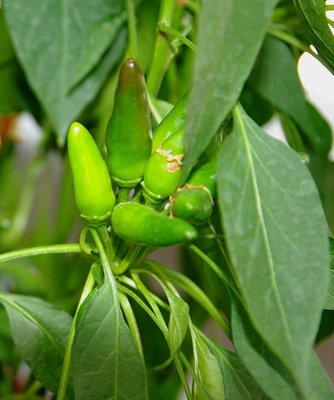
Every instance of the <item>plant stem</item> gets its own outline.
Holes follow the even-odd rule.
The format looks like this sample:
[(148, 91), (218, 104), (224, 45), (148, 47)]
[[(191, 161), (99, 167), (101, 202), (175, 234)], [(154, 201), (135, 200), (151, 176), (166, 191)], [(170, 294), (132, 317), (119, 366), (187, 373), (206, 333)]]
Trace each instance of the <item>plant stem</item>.
[(73, 320), (71, 326), (67, 342), (66, 347), (63, 366), (62, 371), (57, 400), (64, 400), (65, 398), (70, 372), (71, 359), (71, 355), (72, 347), (75, 335), (76, 320), (80, 307), (93, 288), (95, 283), (94, 277), (91, 269), (89, 273), (82, 292)]
[(112, 263), (115, 258), (115, 251), (108, 233), (106, 225), (102, 225), (96, 229), (97, 234), (101, 242), (106, 253), (107, 258), (110, 265), (112, 265)]
[(195, 245), (194, 246), (193, 244), (188, 246), (191, 250), (201, 258), (212, 270), (224, 283), (227, 286), (234, 290), (234, 288), (231, 282), (230, 282), (222, 271), (214, 261)]
[(78, 253), (82, 252), (81, 246), (78, 244), (60, 244), (58, 245), (41, 246), (22, 249), (0, 254), (0, 263), (16, 259), (32, 256), (51, 254), (74, 253)]
[(26, 392), (25, 391), (25, 396), (30, 399), (33, 395), (34, 395), (42, 388), (42, 384), (38, 381), (36, 379), (30, 386)]
[(196, 53), (197, 51), (197, 49), (194, 43), (193, 43), (187, 38), (175, 29), (166, 25), (165, 23), (162, 23), (158, 25), (160, 31), (171, 35), (176, 37), (177, 38), (183, 43)]
[[(166, 323), (161, 314), (159, 309), (158, 316), (155, 311), (157, 307), (154, 303), (153, 297), (149, 295), (149, 298), (145, 297), (154, 311), (152, 312), (151, 310), (140, 297), (136, 294), (130, 289), (124, 286), (119, 284), (119, 289), (130, 296), (137, 302), (137, 304), (141, 306), (156, 324), (158, 326), (167, 341), (168, 335), (168, 329)], [(180, 361), (178, 355), (174, 355), (173, 360), (179, 375), (188, 400), (191, 400), (191, 394), (188, 385), (186, 377)], [(148, 291), (146, 288), (145, 292)]]
[(184, 275), (174, 270), (156, 262), (152, 260), (145, 260), (145, 266), (152, 269), (157, 273), (168, 279), (179, 286), (204, 308), (224, 331), (230, 338), (231, 336), (230, 326), (228, 322), (224, 320), (220, 313), (212, 302), (208, 297), (194, 282)]
[(135, 8), (134, 1), (132, 0), (126, 0), (126, 5), (128, 16), (128, 20), (129, 42), (129, 54), (131, 58), (137, 59), (138, 50), (137, 47), (137, 38), (136, 23)]
[[(155, 46), (153, 60), (148, 76), (147, 83), (148, 90), (153, 96), (157, 95), (159, 90), (165, 73), (168, 67), (171, 57), (172, 50), (168, 41), (164, 34), (160, 31), (158, 31)], [(158, 22), (158, 26), (164, 24), (168, 26), (172, 25), (176, 0), (162, 0), (162, 3)]]
[(117, 197), (117, 203), (125, 202), (129, 201), (128, 200), (130, 189), (121, 187), (119, 190)]
[(144, 361), (144, 355), (141, 338), (136, 319), (130, 303), (127, 296), (123, 293), (119, 293), (120, 302), (122, 309), (127, 321), (138, 350), (140, 354), (143, 361)]
[(334, 11), (334, 4), (329, 4), (325, 6), (325, 11)]
[(136, 245), (136, 246), (129, 250), (129, 251), (121, 262), (117, 267), (115, 273), (118, 275), (120, 275), (124, 273), (127, 269), (131, 267), (131, 265), (132, 265), (142, 249), (142, 246), (138, 245)]

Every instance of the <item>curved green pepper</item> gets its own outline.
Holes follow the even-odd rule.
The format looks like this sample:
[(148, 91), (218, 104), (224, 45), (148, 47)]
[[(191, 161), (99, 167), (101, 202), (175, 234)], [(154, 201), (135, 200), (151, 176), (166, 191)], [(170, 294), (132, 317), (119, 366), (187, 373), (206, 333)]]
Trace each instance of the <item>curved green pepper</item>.
[(113, 112), (107, 127), (105, 141), (108, 154), (108, 164), (111, 175), (115, 182), (121, 187), (132, 188), (136, 186), (141, 180), (143, 176), (146, 163), (151, 153), (151, 135), (150, 114), (147, 97), (144, 77), (137, 63), (132, 59), (127, 59), (122, 66), (120, 72), (118, 84), (115, 95), (115, 100)]
[(160, 123), (155, 130), (153, 134), (152, 145), (152, 153), (156, 151), (162, 144), (165, 140), (182, 127), (184, 126), (185, 118), (186, 107), (188, 100), (188, 94), (182, 97)]
[(186, 183), (193, 186), (205, 186), (210, 192), (213, 199), (216, 195), (217, 185), (217, 163), (215, 160), (214, 162), (210, 162), (203, 164), (193, 171)]
[(204, 186), (192, 186), (187, 184), (184, 188), (178, 190), (175, 194), (171, 199), (171, 214), (176, 217), (181, 218), (188, 221), (192, 224), (196, 225), (200, 225), (204, 223), (208, 220), (211, 215), (213, 207), (213, 202), (211, 194), (209, 190)]
[(115, 203), (115, 197), (113, 192), (107, 167), (97, 146), (93, 138), (85, 127), (77, 122), (73, 122), (70, 127), (68, 134), (68, 153), (73, 176), (75, 196), (76, 203), (81, 215), (89, 224), (94, 225), (104, 223), (110, 216)]
[(114, 209), (111, 217), (113, 230), (120, 237), (135, 242), (139, 244), (156, 246), (157, 247), (174, 245), (175, 244), (188, 242), (197, 238), (197, 232), (195, 228), (187, 222), (181, 219), (176, 218), (172, 218), (162, 214), (148, 206), (141, 204), (128, 202), (118, 204)]
[(144, 190), (143, 194), (148, 203), (157, 204), (170, 196), (176, 189), (179, 184), (182, 177), (182, 162), (184, 155), (184, 146), (183, 141), (184, 133), (184, 129), (182, 126), (168, 138), (150, 157), (145, 169), (144, 176), (144, 180), (142, 184)]

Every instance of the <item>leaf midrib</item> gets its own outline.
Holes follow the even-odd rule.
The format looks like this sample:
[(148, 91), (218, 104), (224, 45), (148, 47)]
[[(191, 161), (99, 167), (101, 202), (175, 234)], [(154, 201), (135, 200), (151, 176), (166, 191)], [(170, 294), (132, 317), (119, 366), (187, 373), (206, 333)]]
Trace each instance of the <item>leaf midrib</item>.
[(259, 218), (260, 228), (265, 246), (265, 250), (267, 255), (270, 277), (271, 278), (273, 291), (281, 318), (291, 352), (292, 353), (295, 366), (298, 366), (296, 355), (292, 341), (288, 323), (285, 317), (283, 305), (281, 299), (276, 280), (275, 275), (273, 256), (272, 255), (268, 238), (267, 230), (264, 218), (261, 201), (257, 179), (253, 161), (252, 153), (250, 144), (249, 144), (245, 125), (240, 113), (238, 106), (235, 109), (235, 115), (238, 120), (242, 137), (246, 151), (246, 154), (252, 179), (254, 192), (256, 208)]
[(39, 327), (40, 329), (45, 335), (49, 340), (52, 344), (53, 343), (57, 351), (62, 358), (63, 356), (63, 352), (59, 345), (41, 323), (24, 309), (25, 308), (21, 307), (16, 303), (8, 299), (7, 297), (0, 294), (0, 301), (2, 301), (6, 303), (26, 317), (29, 320)]

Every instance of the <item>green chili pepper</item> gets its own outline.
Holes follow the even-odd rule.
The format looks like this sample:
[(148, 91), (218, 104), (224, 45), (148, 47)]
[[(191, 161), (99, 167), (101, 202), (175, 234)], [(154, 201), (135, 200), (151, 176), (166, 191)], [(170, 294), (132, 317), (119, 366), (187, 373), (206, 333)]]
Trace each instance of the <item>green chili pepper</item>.
[(148, 206), (141, 204), (129, 202), (125, 202), (116, 206), (112, 214), (112, 225), (114, 232), (120, 237), (144, 245), (150, 245), (158, 247), (171, 245), (188, 242), (197, 238), (197, 232), (195, 228), (187, 222), (181, 219), (176, 218), (172, 218), (162, 214)]
[(183, 143), (184, 129), (182, 126), (178, 131), (174, 132), (151, 156), (146, 166), (144, 174), (144, 180), (142, 184), (144, 190), (143, 194), (148, 203), (157, 204), (170, 196), (176, 189), (179, 184), (182, 177), (182, 160), (184, 156), (184, 147)]
[(118, 185), (122, 187), (131, 188), (135, 187), (141, 180), (143, 176), (146, 163), (151, 153), (151, 136), (150, 113), (148, 104), (144, 77), (137, 63), (132, 59), (128, 59), (123, 63), (119, 77), (118, 85), (116, 90), (114, 108), (106, 130), (106, 144), (108, 155), (108, 164), (111, 176)]
[(180, 128), (184, 126), (185, 118), (185, 114), (188, 97), (187, 95), (184, 95), (160, 123), (155, 130), (153, 135), (152, 146), (152, 152), (154, 152), (161, 146), (163, 142)]
[(176, 217), (181, 218), (188, 221), (192, 224), (196, 225), (200, 225), (204, 223), (208, 220), (211, 215), (213, 207), (213, 202), (211, 194), (209, 190), (204, 186), (192, 186), (187, 184), (184, 188), (178, 190), (175, 194), (170, 200), (171, 206), (171, 214)]
[(187, 184), (194, 186), (204, 186), (209, 189), (210, 193), (213, 198), (216, 196), (217, 180), (217, 163), (216, 161), (210, 162), (203, 164), (193, 171), (188, 179)]
[(107, 167), (97, 146), (93, 138), (84, 126), (77, 122), (73, 122), (70, 127), (68, 134), (68, 153), (73, 176), (76, 203), (81, 215), (89, 224), (94, 225), (104, 223), (110, 216), (115, 203), (115, 197), (112, 189)]

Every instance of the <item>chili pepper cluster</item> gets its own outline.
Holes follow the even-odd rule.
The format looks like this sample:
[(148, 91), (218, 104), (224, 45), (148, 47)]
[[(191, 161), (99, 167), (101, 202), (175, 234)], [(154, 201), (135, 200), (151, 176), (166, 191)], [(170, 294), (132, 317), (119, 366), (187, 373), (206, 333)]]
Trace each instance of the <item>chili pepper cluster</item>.
[[(180, 187), (182, 176), (182, 164), (184, 156), (184, 130), (187, 96), (184, 96), (154, 130), (152, 139), (150, 113), (144, 77), (137, 63), (132, 59), (128, 59), (123, 64), (120, 71), (118, 84), (115, 95), (114, 109), (107, 126), (105, 140), (107, 152), (107, 163), (103, 158), (92, 136), (80, 123), (74, 122), (70, 127), (68, 135), (68, 150), (73, 176), (76, 203), (81, 215), (90, 227), (111, 223), (112, 231), (119, 237), (138, 244), (159, 247), (188, 242), (197, 238), (197, 226), (207, 222), (212, 212), (213, 200), (216, 194), (216, 161), (202, 162), (193, 170), (184, 186)], [(125, 199), (118, 195), (122, 192), (127, 194)]]

